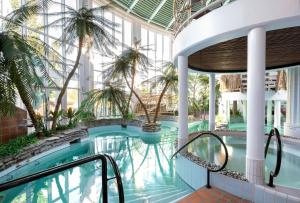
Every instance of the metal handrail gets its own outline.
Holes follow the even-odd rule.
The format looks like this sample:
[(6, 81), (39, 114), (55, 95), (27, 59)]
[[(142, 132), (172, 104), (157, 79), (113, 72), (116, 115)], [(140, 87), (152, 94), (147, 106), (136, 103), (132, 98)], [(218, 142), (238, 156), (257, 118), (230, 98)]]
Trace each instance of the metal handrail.
[(210, 183), (210, 172), (218, 172), (222, 170), (226, 167), (228, 160), (228, 151), (226, 145), (222, 139), (217, 135), (211, 132), (202, 132), (196, 136), (188, 142), (185, 144), (174, 153), (171, 158), (172, 159), (185, 148), (190, 144), (199, 138), (205, 135), (207, 135), (215, 137), (221, 144), (224, 148), (225, 152), (225, 160), (223, 164), (220, 168), (216, 169), (212, 169), (208, 167), (207, 168), (207, 183), (206, 187), (209, 188), (211, 188)]
[(0, 185), (0, 192), (19, 186), (39, 179), (48, 176), (55, 174), (74, 167), (87, 163), (92, 161), (101, 160), (102, 164), (101, 171), (102, 169), (102, 188), (103, 194), (102, 199), (103, 203), (107, 203), (108, 201), (108, 188), (107, 183), (109, 179), (107, 177), (107, 159), (109, 160), (111, 164), (115, 174), (115, 177), (110, 179), (112, 179), (116, 178), (118, 187), (119, 197), (119, 201), (120, 203), (124, 203), (124, 192), (121, 178), (119, 170), (116, 163), (112, 157), (108, 155), (104, 154), (99, 154), (97, 155), (91, 156), (81, 159), (68, 163), (54, 167), (23, 177), (14, 180), (1, 184)]
[[(221, 7), (223, 3), (224, 3), (228, 0), (217, 0), (207, 5), (201, 9), (197, 11), (187, 18), (179, 27), (175, 32), (175, 36), (176, 36), (182, 31), (185, 26), (186, 26), (194, 19), (198, 16), (207, 12), (208, 11), (209, 11), (215, 7)], [(217, 6), (219, 5), (221, 4), (221, 6)]]
[(269, 147), (270, 142), (272, 137), (275, 135), (277, 140), (277, 157), (275, 171), (273, 172), (272, 170), (270, 173), (268, 186), (273, 187), (275, 187), (273, 181), (274, 177), (277, 177), (280, 171), (281, 166), (282, 154), (282, 145), (281, 141), (280, 134), (277, 128), (273, 128), (270, 132), (268, 136), (268, 139), (265, 148), (265, 158), (266, 158)]

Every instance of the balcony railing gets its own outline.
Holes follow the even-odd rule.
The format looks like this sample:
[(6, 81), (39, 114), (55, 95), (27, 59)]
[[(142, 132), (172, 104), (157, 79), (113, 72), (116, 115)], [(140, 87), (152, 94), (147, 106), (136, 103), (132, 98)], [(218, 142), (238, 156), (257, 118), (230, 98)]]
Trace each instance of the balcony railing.
[(216, 9), (226, 5), (236, 0), (187, 0), (189, 1), (183, 0), (174, 0), (173, 6), (173, 10), (174, 20), (175, 20), (173, 30), (174, 28), (175, 36), (176, 36), (188, 25), (195, 19), (197, 19), (202, 16)]

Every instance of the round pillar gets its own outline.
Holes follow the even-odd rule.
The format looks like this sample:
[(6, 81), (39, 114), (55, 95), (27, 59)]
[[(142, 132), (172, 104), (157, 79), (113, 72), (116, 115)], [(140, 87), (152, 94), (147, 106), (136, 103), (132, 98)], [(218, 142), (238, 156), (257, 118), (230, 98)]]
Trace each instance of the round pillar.
[(188, 140), (188, 58), (184, 56), (178, 56), (178, 67), (179, 93), (179, 105), (178, 109), (179, 117), (179, 123), (178, 142), (178, 147), (180, 147), (184, 145)]
[(215, 74), (213, 73), (211, 73), (209, 77), (209, 131), (214, 131), (215, 129)]
[(281, 126), (281, 101), (275, 101), (274, 112), (274, 127), (276, 128), (280, 128)]
[(245, 100), (241, 101), (243, 102), (243, 118), (245, 124), (247, 121), (247, 101)]
[(287, 89), (287, 109), (286, 122), (284, 126), (284, 134), (288, 136), (296, 137), (300, 138), (300, 104), (299, 100), (300, 96), (300, 67), (296, 67), (288, 70)]
[(265, 78), (266, 56), (266, 31), (262, 28), (255, 28), (250, 31), (248, 35), (248, 57), (247, 72), (248, 76), (247, 93), (247, 138), (246, 161), (246, 178), (251, 182), (257, 184), (264, 184), (264, 134), (265, 112)]

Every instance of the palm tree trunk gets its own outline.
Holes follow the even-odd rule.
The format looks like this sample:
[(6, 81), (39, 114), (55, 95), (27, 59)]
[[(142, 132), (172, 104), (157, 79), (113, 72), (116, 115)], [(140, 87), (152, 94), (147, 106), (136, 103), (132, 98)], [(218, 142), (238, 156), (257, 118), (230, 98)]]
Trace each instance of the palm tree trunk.
[[(132, 92), (138, 100), (144, 110), (147, 120), (148, 123), (151, 123), (149, 115), (147, 109), (145, 105), (142, 101), (141, 99), (134, 89), (133, 87), (131, 90)], [(125, 77), (124, 76), (127, 85), (130, 89), (131, 87), (127, 78)]]
[(78, 68), (81, 55), (82, 51), (83, 43), (83, 38), (80, 38), (79, 41), (79, 46), (76, 61), (73, 68), (69, 74), (63, 86), (57, 99), (57, 101), (53, 115), (53, 120), (52, 127), (53, 131), (56, 127), (57, 122), (57, 118), (58, 112), (62, 102), (62, 99), (67, 89), (69, 83), (74, 74), (77, 69)]
[(160, 111), (160, 105), (163, 97), (168, 88), (169, 82), (167, 82), (164, 87), (159, 97), (159, 99), (156, 107), (155, 114), (153, 121), (153, 123), (156, 123), (159, 111)]
[(30, 118), (35, 129), (37, 132), (39, 129), (39, 125), (36, 116), (36, 114), (30, 100), (27, 95), (25, 89), (24, 84), (23, 84), (20, 76), (15, 66), (10, 69), (10, 73), (13, 78), (15, 78), (15, 85), (17, 89), (21, 99), (27, 110)]
[[(133, 70), (132, 77), (130, 92), (126, 107), (125, 112), (126, 116), (128, 116), (130, 103), (132, 97), (133, 91), (132, 91), (134, 87), (135, 79), (135, 72), (136, 74), (135, 70)], [(136, 63), (134, 61), (133, 66), (134, 68)], [(125, 75), (124, 76), (125, 78)]]

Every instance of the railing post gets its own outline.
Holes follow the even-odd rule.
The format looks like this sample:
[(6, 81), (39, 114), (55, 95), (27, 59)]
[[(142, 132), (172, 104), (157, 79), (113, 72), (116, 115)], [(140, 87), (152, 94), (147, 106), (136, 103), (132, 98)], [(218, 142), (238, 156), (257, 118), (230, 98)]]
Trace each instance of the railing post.
[(102, 168), (101, 166), (102, 170), (102, 190), (103, 194), (102, 199), (103, 201), (101, 202), (106, 203), (108, 202), (108, 190), (107, 183), (108, 185), (107, 174), (107, 162), (106, 158), (102, 158)]
[(265, 159), (267, 156), (267, 154), (269, 147), (270, 142), (272, 137), (275, 136), (276, 136), (277, 142), (277, 157), (275, 171), (273, 172), (272, 170), (270, 173), (268, 186), (272, 187), (276, 187), (274, 185), (274, 180), (273, 182), (274, 177), (277, 177), (280, 171), (281, 165), (282, 153), (282, 149), (281, 140), (279, 132), (277, 128), (273, 128), (270, 132), (266, 143), (265, 150)]
[(275, 187), (273, 182), (273, 178), (274, 178), (272, 173), (271, 172), (269, 179), (269, 181), (268, 186), (273, 187)]
[(206, 188), (210, 189), (211, 188), (210, 181), (210, 171), (207, 167), (207, 183)]

